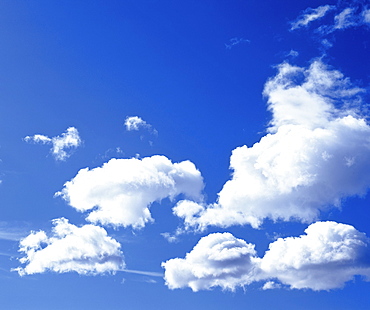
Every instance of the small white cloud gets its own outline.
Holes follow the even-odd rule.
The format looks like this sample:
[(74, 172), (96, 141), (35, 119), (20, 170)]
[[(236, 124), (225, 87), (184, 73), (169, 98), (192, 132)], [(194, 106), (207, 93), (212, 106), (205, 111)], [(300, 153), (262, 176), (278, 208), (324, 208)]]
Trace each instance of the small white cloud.
[(295, 67), (285, 63), (280, 66), (278, 74), (266, 83), (264, 93), (268, 99), (268, 107), (273, 116), (268, 129), (269, 133), (251, 147), (241, 146), (233, 150), (230, 160), (230, 167), (233, 171), (231, 180), (227, 181), (219, 193), (217, 202), (208, 205), (186, 201), (179, 202), (174, 209), (174, 214), (184, 219), (186, 228), (194, 227), (201, 230), (211, 225), (222, 227), (249, 224), (255, 228), (259, 227), (265, 218), (288, 221), (293, 219), (308, 223), (317, 219), (321, 211), (334, 206), (339, 207), (345, 197), (365, 194), (370, 186), (370, 166), (368, 160), (370, 156), (370, 127), (364, 119), (356, 115), (356, 105), (359, 101), (358, 95), (362, 90), (354, 86), (338, 71), (330, 70), (320, 61), (314, 61), (309, 68)]
[(174, 243), (178, 241), (178, 237), (175, 235), (171, 234), (167, 232), (163, 233), (161, 233), (161, 237), (162, 236), (170, 243)]
[(126, 128), (127, 131), (139, 131), (140, 129), (144, 129), (148, 130), (151, 134), (157, 135), (158, 134), (157, 130), (152, 127), (153, 126), (149, 124), (141, 118), (137, 116), (129, 116), (131, 117), (126, 117), (124, 124)]
[(52, 143), (52, 139), (46, 136), (38, 134), (37, 134), (33, 136), (27, 136), (23, 139), (27, 142), (41, 143), (43, 144)]
[(132, 117), (127, 117), (125, 121), (126, 130), (131, 131), (137, 131), (141, 128), (147, 128), (151, 125), (148, 124), (138, 116), (130, 116)]
[(357, 275), (364, 276), (367, 281), (370, 275), (369, 242), (367, 237), (352, 226), (333, 222), (318, 222), (311, 225), (305, 230), (306, 234), (298, 237), (281, 238), (270, 244), (269, 249), (262, 258), (257, 257), (253, 245), (235, 237), (229, 233), (215, 233), (202, 238), (194, 248), (183, 258), (175, 258), (162, 263), (165, 273), (166, 285), (171, 289), (190, 287), (193, 291), (206, 290), (216, 287), (232, 291), (239, 287), (244, 287), (254, 282), (267, 281), (263, 286), (263, 290), (280, 288), (282, 284), (295, 289), (329, 290), (343, 287), (345, 283), (351, 280)]
[(120, 250), (120, 244), (115, 240), (108, 236), (106, 231), (102, 228), (91, 224), (78, 227), (69, 223), (67, 219), (63, 218), (53, 220), (54, 226), (52, 236), (48, 237), (44, 231), (33, 232), (25, 238), (20, 241), (20, 252), (26, 255), (20, 259), (21, 263), (27, 265), (24, 267), (19, 267), (15, 269), (21, 276), (38, 273), (43, 273), (49, 271), (60, 273), (71, 272), (76, 272), (83, 275), (93, 275), (105, 273), (113, 273), (124, 268), (123, 254)]
[(288, 58), (289, 56), (295, 58), (293, 57), (298, 57), (299, 56), (299, 52), (294, 50), (292, 50), (287, 54)]
[(66, 131), (59, 136), (54, 137), (50, 138), (44, 135), (37, 134), (32, 136), (27, 136), (23, 139), (27, 142), (30, 142), (46, 144), (52, 144), (51, 152), (55, 159), (62, 161), (66, 160), (70, 155), (66, 150), (67, 149), (77, 148), (82, 142), (79, 135), (78, 130), (74, 127), (69, 127)]
[(154, 156), (141, 159), (134, 158), (128, 159), (112, 159), (101, 167), (90, 169), (81, 169), (73, 179), (65, 184), (63, 190), (55, 195), (61, 195), (74, 209), (82, 212), (91, 211), (87, 217), (88, 221), (105, 225), (122, 226), (131, 226), (135, 228), (144, 227), (147, 222), (153, 221), (149, 208), (152, 203), (166, 198), (173, 199), (179, 194), (183, 194), (194, 199), (202, 199), (201, 192), (204, 186), (202, 176), (193, 163), (186, 161), (178, 163), (173, 163), (164, 156)]
[(298, 17), (297, 20), (291, 23), (291, 30), (294, 30), (299, 28), (308, 26), (308, 24), (312, 22), (325, 16), (328, 11), (332, 10), (335, 6), (328, 5), (324, 5), (316, 8), (315, 9), (309, 8), (304, 11), (303, 14)]
[(264, 290), (276, 289), (281, 288), (281, 285), (273, 281), (269, 281), (265, 283), (262, 288)]

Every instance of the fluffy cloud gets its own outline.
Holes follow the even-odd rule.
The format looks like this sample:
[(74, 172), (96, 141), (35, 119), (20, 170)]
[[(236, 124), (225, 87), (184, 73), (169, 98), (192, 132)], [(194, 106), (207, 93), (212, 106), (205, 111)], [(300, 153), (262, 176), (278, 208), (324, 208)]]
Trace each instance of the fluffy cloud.
[(46, 144), (52, 144), (51, 152), (55, 159), (62, 161), (66, 160), (70, 155), (66, 150), (67, 149), (75, 148), (79, 146), (82, 142), (79, 135), (78, 130), (74, 127), (69, 127), (66, 131), (59, 136), (54, 137), (50, 138), (44, 135), (37, 134), (32, 136), (27, 136), (23, 139), (27, 142), (30, 142)]
[(20, 259), (21, 263), (27, 266), (14, 269), (22, 276), (26, 275), (51, 271), (61, 273), (70, 272), (74, 272), (85, 275), (94, 275), (104, 273), (111, 273), (122, 269), (125, 265), (123, 259), (123, 255), (120, 249), (120, 244), (115, 240), (108, 236), (106, 231), (102, 228), (90, 224), (78, 227), (69, 223), (67, 219), (63, 218), (53, 220), (54, 226), (52, 236), (48, 237), (44, 231), (33, 232), (20, 242), (20, 252), (26, 255)]
[(306, 235), (298, 237), (281, 238), (269, 245), (269, 249), (265, 254), (261, 261), (260, 268), (269, 278), (276, 278), (284, 284), (288, 285), (292, 288), (300, 289), (309, 288), (315, 290), (328, 290), (342, 287), (345, 282), (349, 281), (356, 275), (361, 275), (367, 278), (370, 276), (369, 241), (365, 234), (358, 231), (352, 226), (333, 222), (317, 222), (309, 226), (305, 231)]
[(86, 168), (79, 171), (73, 179), (65, 184), (61, 192), (55, 195), (61, 195), (74, 209), (83, 212), (92, 210), (87, 217), (88, 221), (105, 225), (122, 226), (132, 226), (139, 229), (152, 220), (149, 208), (152, 203), (167, 198), (174, 199), (177, 195), (182, 194), (193, 199), (201, 199), (201, 192), (203, 188), (203, 180), (200, 173), (191, 161), (185, 161), (178, 163), (173, 163), (164, 156), (153, 156), (141, 159), (134, 158), (128, 159), (112, 159), (102, 166), (90, 170)]
[(185, 259), (175, 258), (161, 264), (165, 270), (165, 279), (166, 283), (170, 289), (189, 287), (194, 291), (202, 290), (217, 286), (227, 289), (233, 290), (239, 286), (243, 286), (252, 282), (255, 277), (254, 270), (256, 255), (253, 245), (235, 237), (229, 233), (215, 233), (202, 238), (189, 254), (186, 255)]
[(319, 19), (325, 16), (326, 13), (330, 10), (334, 8), (334, 6), (328, 5), (324, 5), (316, 8), (315, 9), (309, 8), (304, 11), (303, 14), (298, 17), (297, 20), (291, 23), (291, 30), (293, 30), (297, 29), (301, 27), (305, 27), (310, 23), (315, 20)]
[(269, 249), (261, 259), (257, 257), (253, 245), (236, 238), (229, 233), (222, 233), (211, 234), (202, 238), (192, 251), (188, 253), (184, 259), (178, 258), (168, 260), (161, 264), (165, 270), (165, 278), (167, 286), (171, 289), (190, 287), (194, 291), (211, 288), (218, 286), (224, 289), (234, 290), (238, 287), (243, 287), (255, 281), (266, 281), (262, 289), (271, 289), (280, 288), (282, 284), (296, 289), (328, 290), (342, 287), (346, 282), (351, 280), (355, 275), (370, 276), (369, 241), (367, 237), (352, 226), (333, 222), (318, 222), (310, 225), (305, 231), (306, 234), (298, 237), (281, 238), (270, 244)]
[(203, 205), (188, 201), (180, 201), (174, 208), (174, 214), (184, 219), (185, 226), (203, 229), (210, 225), (225, 226), (249, 224), (256, 228), (260, 226), (265, 218), (288, 221), (293, 219), (308, 223), (317, 219), (321, 211), (333, 206), (339, 207), (342, 199), (349, 196), (364, 195), (370, 185), (370, 127), (363, 118), (357, 116), (356, 105), (359, 106), (359, 94), (362, 90), (353, 86), (340, 72), (329, 69), (318, 59), (308, 69), (292, 66), (286, 63), (279, 66), (278, 74), (266, 83), (264, 93), (268, 99), (268, 109), (273, 113), (267, 135), (251, 147), (243, 146), (233, 150), (230, 160), (230, 167), (233, 171), (232, 179), (226, 182), (219, 194), (218, 200), (215, 204)]

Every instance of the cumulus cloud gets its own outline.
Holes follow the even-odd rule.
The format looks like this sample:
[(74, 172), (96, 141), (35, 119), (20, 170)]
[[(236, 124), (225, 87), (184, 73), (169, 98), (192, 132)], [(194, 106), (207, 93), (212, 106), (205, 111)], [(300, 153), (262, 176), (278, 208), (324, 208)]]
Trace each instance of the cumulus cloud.
[(166, 198), (173, 199), (181, 193), (196, 200), (202, 200), (201, 192), (204, 186), (202, 176), (193, 163), (186, 161), (178, 163), (173, 163), (164, 156), (158, 155), (141, 159), (134, 158), (128, 159), (112, 159), (101, 167), (90, 169), (81, 169), (71, 181), (66, 182), (62, 191), (55, 194), (61, 196), (75, 209), (82, 212), (91, 211), (87, 217), (88, 221), (105, 225), (122, 226), (131, 226), (135, 228), (144, 227), (146, 223), (153, 220), (149, 209), (152, 203)]
[(215, 233), (202, 238), (194, 248), (183, 258), (175, 258), (162, 263), (165, 273), (166, 285), (171, 289), (190, 287), (194, 291), (210, 289), (214, 287), (230, 290), (245, 286), (258, 281), (264, 281), (263, 290), (279, 288), (283, 285), (296, 289), (328, 290), (340, 288), (348, 281), (352, 280), (355, 275), (364, 276), (367, 281), (370, 275), (369, 242), (367, 237), (352, 226), (333, 222), (318, 222), (310, 225), (305, 231), (306, 234), (296, 237), (281, 238), (270, 244), (269, 249), (262, 258), (257, 257), (253, 245), (235, 237), (229, 233)]
[(26, 256), (20, 258), (20, 262), (26, 266), (13, 269), (22, 276), (50, 271), (59, 273), (72, 272), (76, 272), (83, 275), (93, 275), (105, 273), (113, 273), (124, 268), (125, 265), (119, 243), (107, 235), (107, 233), (103, 228), (89, 224), (79, 227), (69, 223), (67, 219), (63, 218), (53, 219), (54, 228), (50, 237), (43, 231), (33, 232), (25, 238), (20, 241), (20, 250), (18, 250)]
[(308, 68), (296, 67), (286, 63), (279, 66), (277, 75), (266, 83), (264, 93), (268, 100), (268, 108), (272, 113), (272, 119), (266, 136), (252, 146), (241, 146), (232, 151), (230, 167), (233, 171), (232, 178), (226, 182), (219, 193), (217, 202), (209, 205), (187, 201), (181, 201), (173, 208), (174, 214), (184, 219), (186, 227), (191, 228), (204, 229), (210, 225), (225, 227), (236, 225), (250, 224), (255, 228), (259, 227), (265, 218), (288, 221), (293, 219), (308, 223), (317, 219), (320, 212), (334, 206), (338, 208), (345, 197), (365, 194), (370, 186), (370, 128), (365, 119), (358, 115), (359, 95), (363, 90), (353, 86), (339, 71), (331, 70), (318, 59)]
[(171, 289), (189, 287), (194, 291), (209, 289), (218, 285), (224, 289), (234, 290), (237, 286), (243, 286), (252, 282), (256, 276), (254, 272), (256, 261), (256, 252), (253, 245), (247, 243), (243, 240), (235, 238), (231, 233), (214, 233), (202, 238), (189, 254), (183, 259), (179, 258), (171, 259), (163, 263), (162, 266), (165, 270), (165, 277), (166, 285)]
[(294, 30), (303, 27), (305, 27), (310, 23), (325, 16), (328, 11), (333, 9), (334, 7), (335, 6), (328, 5), (324, 5), (318, 7), (314, 9), (310, 8), (306, 9), (295, 21), (291, 23), (291, 30)]
[(52, 144), (51, 152), (55, 159), (58, 160), (63, 161), (70, 157), (70, 153), (65, 150), (70, 149), (76, 148), (81, 145), (82, 142), (79, 135), (78, 130), (74, 127), (69, 127), (66, 131), (59, 136), (57, 136), (50, 138), (44, 135), (37, 134), (32, 136), (27, 136), (23, 139), (27, 142), (39, 143), (44, 144)]
[(334, 222), (317, 222), (309, 226), (305, 231), (306, 235), (302, 235), (299, 237), (280, 238), (271, 244), (261, 261), (260, 268), (269, 278), (276, 278), (282, 283), (288, 285), (292, 288), (301, 289), (308, 288), (314, 290), (328, 290), (342, 287), (348, 281), (352, 280), (355, 275), (360, 275), (365, 276), (367, 280), (370, 275), (370, 260), (369, 241), (365, 234), (358, 231), (352, 226)]

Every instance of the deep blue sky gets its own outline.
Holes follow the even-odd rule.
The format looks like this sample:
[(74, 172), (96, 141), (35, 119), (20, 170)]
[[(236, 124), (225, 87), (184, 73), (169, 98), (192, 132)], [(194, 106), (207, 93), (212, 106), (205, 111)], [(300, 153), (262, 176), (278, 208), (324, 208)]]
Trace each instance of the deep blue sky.
[[(202, 204), (206, 209), (217, 200), (225, 183), (233, 177), (229, 168), (232, 151), (245, 144), (250, 148), (268, 134), (268, 128), (273, 115), (268, 108), (271, 93), (263, 95), (265, 83), (278, 74), (278, 64), (287, 63), (307, 71), (317, 58), (331, 71), (336, 70), (351, 81), (349, 86), (339, 85), (340, 89), (362, 87), (359, 97), (343, 96), (338, 99), (335, 90), (319, 86), (310, 90), (332, 99), (339, 118), (350, 113), (345, 104), (357, 106), (355, 118), (368, 120), (367, 108), (370, 73), (369, 48), (370, 12), (364, 1), (341, 2), (329, 1), (140, 1), (20, 1), (0, 0), (0, 211), (0, 282), (2, 289), (1, 305), (6, 309), (226, 309), (366, 309), (370, 308), (369, 283), (363, 280), (364, 273), (357, 273), (354, 279), (333, 289), (313, 291), (310, 287), (299, 289), (277, 277), (271, 277), (281, 288), (262, 290), (266, 278), (235, 286), (234, 292), (215, 285), (209, 290), (192, 291), (189, 287), (170, 289), (161, 276), (164, 272), (161, 263), (177, 257), (184, 258), (202, 238), (217, 232), (226, 232), (255, 245), (256, 255), (261, 258), (277, 237), (301, 236), (309, 225), (318, 220), (347, 224), (370, 237), (367, 190), (370, 186), (365, 174), (369, 171), (369, 155), (366, 134), (343, 151), (349, 168), (358, 159), (358, 169), (347, 174), (334, 166), (330, 176), (321, 181), (341, 199), (341, 206), (334, 207), (332, 201), (318, 202), (318, 218), (275, 219), (267, 214), (258, 230), (247, 223), (236, 225), (207, 225), (201, 232), (192, 227), (187, 232), (178, 234), (176, 242), (170, 243), (160, 234), (168, 232), (173, 235), (178, 227), (184, 228), (184, 220), (174, 215), (171, 209), (186, 196), (186, 190), (172, 200), (166, 198), (151, 205), (150, 212), (154, 221), (139, 229), (126, 225), (116, 227), (98, 221), (93, 224), (106, 230), (108, 235), (120, 244), (127, 270), (136, 272), (117, 271), (113, 274), (83, 275), (73, 270), (64, 273), (47, 269), (22, 276), (12, 269), (27, 266), (18, 260), (26, 254), (18, 251), (21, 238), (41, 230), (51, 237), (52, 220), (63, 217), (78, 228), (90, 223), (85, 219), (89, 212), (79, 212), (68, 201), (54, 195), (82, 169), (100, 167), (112, 158), (127, 159), (163, 155), (174, 163), (190, 160), (201, 173), (205, 185)], [(81, 141), (67, 151), (67, 157), (60, 161), (50, 150), (55, 137), (61, 136), (70, 126), (77, 129)], [(292, 23), (315, 9), (326, 5), (332, 6), (324, 16), (292, 31)], [(328, 146), (334, 157), (343, 150), (338, 146), (356, 140), (340, 134), (337, 143)], [(125, 119), (135, 115), (145, 122), (138, 130), (127, 130)], [(347, 24), (335, 27), (338, 15), (349, 7), (353, 9)], [(36, 133), (51, 140), (45, 144), (31, 141)], [(302, 85), (302, 77), (290, 76), (292, 85)], [(289, 165), (279, 178), (288, 183)], [(315, 195), (319, 188), (307, 186), (307, 193)], [(370, 262), (361, 260), (359, 264), (368, 271)], [(262, 197), (252, 202), (263, 206), (266, 202)], [(280, 197), (266, 203), (281, 205)], [(313, 108), (304, 106), (301, 113), (309, 113)], [(345, 183), (345, 179), (362, 180), (359, 186), (356, 181)], [(266, 196), (275, 188), (266, 186)], [(123, 169), (119, 174), (136, 175)], [(107, 176), (107, 188), (114, 187)], [(339, 182), (330, 183), (338, 173)], [(300, 187), (292, 189), (300, 195)], [(325, 272), (327, 265), (319, 266)]]

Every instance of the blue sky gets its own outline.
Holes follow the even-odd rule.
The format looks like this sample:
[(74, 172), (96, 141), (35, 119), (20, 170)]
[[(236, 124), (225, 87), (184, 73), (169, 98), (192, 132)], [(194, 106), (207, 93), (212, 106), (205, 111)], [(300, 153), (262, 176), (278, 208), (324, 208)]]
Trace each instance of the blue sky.
[(228, 307), (235, 309), (369, 309), (368, 295), (370, 274), (368, 191), (370, 187), (369, 62), (370, 7), (366, 1), (149, 1), (0, 1), (0, 127), (0, 194), (1, 200), (0, 233), (0, 278), (3, 307), (7, 309), (224, 309)]

